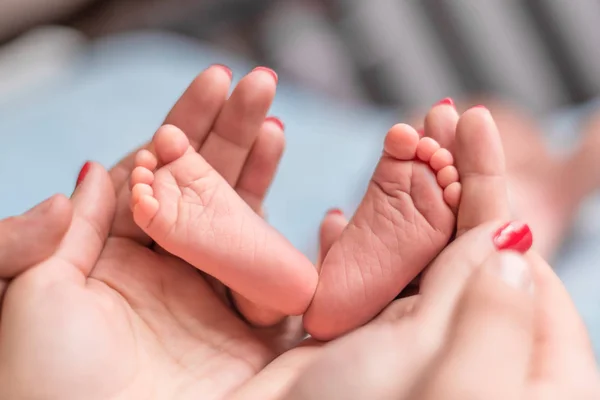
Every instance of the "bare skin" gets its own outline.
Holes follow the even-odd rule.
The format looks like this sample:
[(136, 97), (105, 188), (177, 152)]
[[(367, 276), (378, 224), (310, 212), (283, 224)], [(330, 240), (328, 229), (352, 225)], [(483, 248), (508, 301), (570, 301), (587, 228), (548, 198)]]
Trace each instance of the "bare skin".
[[(131, 204), (135, 222), (157, 243), (170, 253), (187, 261), (237, 292), (244, 292), (246, 298), (256, 304), (270, 307), (284, 315), (301, 315), (308, 307), (313, 295), (317, 280), (317, 274), (311, 262), (270, 226), (247, 205), (201, 155), (194, 150), (185, 134), (175, 127), (166, 125), (159, 129), (152, 142), (155, 155), (145, 149), (138, 153), (131, 182), (133, 188)], [(226, 264), (232, 264), (237, 268), (227, 268)]]
[[(384, 144), (384, 152), (361, 204), (338, 240), (333, 245), (321, 265), (319, 281), (314, 299), (304, 318), (305, 329), (314, 337), (321, 340), (330, 340), (364, 324), (391, 302), (396, 296), (416, 275), (422, 271), (447, 244), (454, 229), (461, 188), (451, 153), (430, 137), (420, 138), (418, 132), (408, 125), (398, 124), (389, 131)], [(440, 121), (441, 125), (454, 135), (456, 119), (453, 126), (451, 121)], [(449, 108), (446, 104), (435, 108)]]
[[(552, 258), (566, 235), (580, 204), (586, 197), (600, 186), (600, 181), (596, 172), (599, 167), (600, 144), (598, 141), (600, 129), (600, 115), (592, 116), (582, 127), (582, 138), (571, 153), (557, 155), (552, 153), (545, 142), (542, 128), (530, 115), (515, 107), (492, 99), (484, 98), (476, 101), (485, 103), (489, 108), (498, 126), (506, 156), (506, 162), (508, 177), (508, 186), (511, 209), (515, 218), (527, 218), (536, 239), (534, 246), (541, 256), (547, 259)], [(431, 124), (430, 117), (418, 116), (410, 120), (415, 127)], [(457, 106), (463, 110), (476, 103), (470, 102)], [(431, 136), (445, 146), (445, 141), (435, 134)]]

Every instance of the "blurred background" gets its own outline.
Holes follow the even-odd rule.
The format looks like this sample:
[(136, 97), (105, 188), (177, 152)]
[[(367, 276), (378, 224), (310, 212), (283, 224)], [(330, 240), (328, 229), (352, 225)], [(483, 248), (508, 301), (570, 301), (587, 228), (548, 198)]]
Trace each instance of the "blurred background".
[[(381, 150), (382, 139), (390, 125), (420, 115), (435, 102), (448, 96), (465, 105), (482, 101), (491, 107), (504, 139), (513, 194), (525, 202), (516, 206), (528, 220), (542, 221), (540, 226), (555, 236), (554, 263), (590, 327), (600, 355), (600, 266), (600, 199), (594, 192), (600, 185), (600, 117), (595, 117), (600, 87), (600, 0), (49, 0), (0, 0), (0, 218), (21, 212), (56, 192), (71, 193), (80, 166), (90, 158), (108, 166), (151, 137), (172, 105), (196, 74), (214, 62), (229, 65), (238, 79), (257, 65), (267, 65), (279, 73), (280, 85), (272, 112), (285, 122), (288, 147), (266, 205), (270, 222), (308, 255), (315, 257), (318, 224), (327, 208), (340, 207), (350, 214), (359, 201)], [(561, 182), (556, 171), (579, 167)], [(554, 159), (546, 151), (564, 157)]]
[(596, 0), (457, 0), (449, 1), (427, 0), (68, 0), (2, 0), (0, 7), (0, 39), (6, 46), (30, 29), (43, 25), (63, 26), (62, 35), (57, 32), (43, 46), (53, 46), (52, 53), (73, 51), (87, 41), (121, 33), (144, 30), (165, 31), (181, 34), (272, 67), (291, 80), (347, 102), (365, 102), (409, 108), (428, 106), (438, 99), (447, 96), (458, 98), (483, 93), (505, 97), (536, 112), (545, 112), (566, 104), (584, 102), (600, 93), (600, 54), (596, 47), (600, 34), (600, 2)]

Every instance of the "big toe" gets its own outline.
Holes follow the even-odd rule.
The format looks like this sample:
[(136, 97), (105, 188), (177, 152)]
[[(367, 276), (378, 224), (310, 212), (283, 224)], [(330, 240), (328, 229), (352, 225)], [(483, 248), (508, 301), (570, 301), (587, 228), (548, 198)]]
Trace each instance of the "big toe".
[(183, 131), (172, 125), (164, 125), (156, 132), (152, 143), (159, 162), (159, 166), (170, 163), (181, 157), (190, 146), (189, 140)]
[(457, 128), (456, 141), (455, 162), (461, 178), (462, 190), (457, 223), (457, 234), (462, 233), (474, 227), (490, 221), (508, 219), (510, 215), (508, 202), (505, 169), (505, 160), (501, 141), (497, 127), (490, 113), (486, 108), (479, 106), (468, 110), (460, 117)]

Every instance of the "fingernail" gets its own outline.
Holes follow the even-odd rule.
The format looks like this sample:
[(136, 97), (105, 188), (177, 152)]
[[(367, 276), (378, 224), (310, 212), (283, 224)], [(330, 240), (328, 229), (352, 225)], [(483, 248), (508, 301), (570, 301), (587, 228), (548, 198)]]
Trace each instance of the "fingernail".
[(490, 263), (490, 271), (495, 274), (504, 282), (508, 285), (516, 289), (525, 290), (532, 294), (533, 290), (533, 282), (529, 265), (526, 259), (518, 253), (512, 252), (505, 252), (497, 254), (497, 263)]
[(453, 99), (449, 97), (448, 97), (439, 101), (436, 105), (446, 105), (450, 106), (455, 107), (455, 105)]
[(424, 136), (424, 128), (418, 128), (417, 131), (417, 132), (421, 138), (422, 137)]
[(533, 241), (532, 233), (528, 225), (520, 222), (511, 222), (501, 227), (494, 235), (493, 240), (494, 244), (498, 250), (513, 250), (519, 252), (524, 253), (531, 248)]
[(343, 216), (344, 214), (342, 210), (338, 208), (334, 208), (329, 210), (328, 210), (326, 214), (329, 215), (338, 215)]
[(276, 72), (269, 68), (262, 66), (261, 66), (254, 68), (253, 72), (254, 71), (263, 71), (267, 72), (272, 75), (272, 76), (277, 84), (278, 80), (278, 76)]
[(223, 64), (215, 64), (212, 66), (217, 67), (222, 69), (229, 75), (230, 79), (233, 78), (233, 73), (231, 69), (227, 66)]
[(285, 130), (285, 127), (282, 121), (278, 118), (274, 116), (270, 116), (265, 119), (265, 121), (267, 121), (272, 122), (279, 126), (279, 127), (282, 131)]
[(82, 167), (79, 173), (76, 183), (76, 187), (77, 187), (82, 183), (86, 176), (89, 171), (91, 164), (90, 162), (86, 162)]
[(487, 107), (483, 105), (476, 105), (470, 108), (475, 109), (483, 109), (487, 110)]

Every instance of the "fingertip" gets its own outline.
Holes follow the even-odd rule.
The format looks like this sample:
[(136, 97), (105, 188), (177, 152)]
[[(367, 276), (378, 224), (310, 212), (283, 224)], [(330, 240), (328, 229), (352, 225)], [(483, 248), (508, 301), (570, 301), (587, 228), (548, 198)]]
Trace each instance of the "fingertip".
[(283, 122), (278, 117), (272, 116), (268, 116), (265, 120), (266, 123), (271, 123), (278, 127), (281, 131), (284, 131), (285, 130), (285, 126)]

